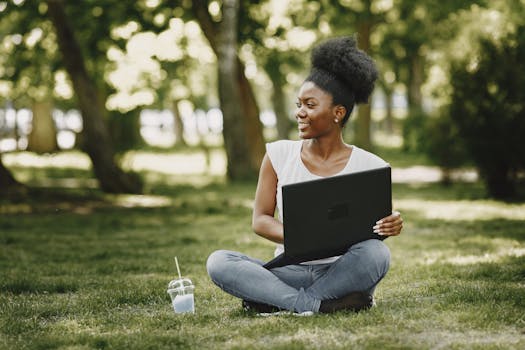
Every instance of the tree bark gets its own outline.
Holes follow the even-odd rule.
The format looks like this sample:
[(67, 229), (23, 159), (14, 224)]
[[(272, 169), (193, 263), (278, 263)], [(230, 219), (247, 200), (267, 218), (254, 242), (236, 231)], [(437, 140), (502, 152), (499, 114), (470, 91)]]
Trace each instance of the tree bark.
[(288, 139), (291, 130), (293, 125), (289, 117), (288, 112), (286, 106), (286, 101), (285, 94), (283, 90), (283, 86), (280, 84), (274, 84), (272, 93), (274, 110), (275, 111), (278, 136), (279, 139)]
[(392, 134), (394, 132), (393, 111), (393, 91), (390, 89), (386, 89), (384, 90), (385, 94), (385, 108), (386, 112), (385, 117), (385, 130), (388, 134)]
[(175, 145), (180, 145), (184, 146), (188, 145), (184, 137), (184, 126), (178, 104), (179, 101), (176, 98), (172, 103), (172, 111), (174, 118), (174, 125), (175, 141)]
[[(233, 137), (239, 137), (239, 140), (233, 140), (232, 143), (242, 145), (241, 149), (235, 151), (237, 153), (231, 155), (233, 157), (239, 156), (243, 158), (249, 158), (249, 163), (243, 160), (242, 164), (232, 160), (227, 162), (233, 167), (249, 167), (246, 169), (232, 169), (232, 173), (227, 175), (232, 179), (233, 173), (245, 174), (249, 177), (256, 176), (261, 162), (265, 152), (263, 130), (259, 117), (259, 111), (253, 90), (244, 73), (244, 66), (235, 52), (235, 58), (236, 64), (235, 73), (240, 99), (234, 102), (240, 109), (238, 116), (238, 128), (242, 128), (243, 132), (234, 135), (226, 134), (224, 132), (228, 133), (225, 125), (223, 134), (225, 139), (225, 147), (226, 145), (226, 138)], [(208, 10), (207, 0), (192, 0), (192, 10), (202, 30), (215, 54), (219, 57), (219, 34), (221, 30), (216, 23), (212, 20)], [(226, 9), (223, 4), (223, 25), (225, 20), (224, 13)], [(236, 25), (234, 28), (235, 33), (239, 32)], [(226, 147), (227, 156), (229, 159), (230, 155)]]
[(228, 177), (232, 179), (241, 179), (249, 177), (251, 175), (251, 164), (249, 156), (245, 153), (245, 129), (244, 120), (241, 115), (241, 111), (238, 107), (238, 103), (241, 99), (241, 93), (238, 82), (232, 79), (232, 77), (238, 77), (237, 50), (237, 29), (239, 5), (238, 0), (223, 0), (223, 18), (219, 28), (218, 61), (219, 74), (218, 78), (219, 86), (219, 95), (223, 117), (223, 129), (225, 148), (228, 155), (227, 167)]
[[(368, 104), (363, 104), (359, 105), (355, 128), (356, 126), (355, 135), (355, 143), (364, 149), (371, 150), (372, 147), (371, 134), (370, 130), (371, 126), (371, 96)], [(370, 36), (372, 28), (372, 22), (365, 18), (362, 22), (358, 23), (358, 47), (365, 52), (370, 52)]]
[(263, 135), (263, 127), (260, 118), (260, 111), (252, 88), (244, 73), (244, 66), (238, 57), (236, 57), (237, 73), (237, 82), (241, 99), (234, 102), (238, 106), (240, 100), (240, 118), (244, 131), (241, 136), (245, 137), (238, 142), (243, 143), (248, 152), (244, 151), (243, 157), (249, 157), (251, 168), (249, 171), (251, 177), (256, 177), (261, 163), (265, 153), (265, 143)]
[(53, 106), (51, 101), (34, 101), (32, 108), (32, 130), (28, 137), (28, 150), (41, 154), (53, 152), (57, 150), (57, 135), (56, 130), (52, 116), (52, 110)]
[(104, 107), (93, 82), (88, 75), (80, 48), (74, 36), (73, 30), (66, 15), (63, 0), (48, 0), (48, 13), (57, 33), (58, 45), (63, 57), (63, 62), (73, 85), (78, 101), (79, 108), (83, 118), (83, 132), (86, 150), (91, 159), (96, 177), (103, 191), (113, 193), (140, 193), (142, 189), (142, 183), (136, 175), (124, 173), (117, 165), (114, 158), (115, 154), (104, 119)]
[(409, 85), (408, 90), (408, 99), (409, 107), (411, 111), (421, 112), (423, 110), (422, 101), (421, 87), (424, 81), (424, 58), (417, 53), (415, 53), (410, 59)]

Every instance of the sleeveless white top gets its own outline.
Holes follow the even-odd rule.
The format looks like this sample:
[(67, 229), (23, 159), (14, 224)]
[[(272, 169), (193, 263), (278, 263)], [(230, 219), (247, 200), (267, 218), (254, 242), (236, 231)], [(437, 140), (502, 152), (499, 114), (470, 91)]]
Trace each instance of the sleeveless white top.
[[(278, 220), (283, 223), (282, 200), (282, 186), (289, 184), (323, 178), (323, 177), (312, 173), (308, 170), (302, 161), (301, 156), (301, 152), (303, 141), (282, 140), (266, 144), (266, 151), (278, 179), (276, 195), (276, 202), (278, 213)], [(379, 157), (371, 153), (352, 145), (352, 152), (346, 165), (340, 172), (331, 176), (333, 176), (369, 170), (388, 166), (389, 164)], [(302, 264), (321, 264), (330, 263), (338, 259), (339, 256), (307, 262)], [(284, 246), (278, 243), (275, 252), (275, 257), (284, 251)]]

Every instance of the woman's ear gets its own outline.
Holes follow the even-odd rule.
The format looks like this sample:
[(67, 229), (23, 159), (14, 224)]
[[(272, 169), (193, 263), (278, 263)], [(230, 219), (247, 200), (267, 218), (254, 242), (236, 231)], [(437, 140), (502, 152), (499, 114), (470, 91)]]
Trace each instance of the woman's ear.
[(337, 119), (342, 120), (344, 117), (346, 113), (346, 107), (345, 107), (342, 105), (336, 105), (335, 107), (334, 114)]

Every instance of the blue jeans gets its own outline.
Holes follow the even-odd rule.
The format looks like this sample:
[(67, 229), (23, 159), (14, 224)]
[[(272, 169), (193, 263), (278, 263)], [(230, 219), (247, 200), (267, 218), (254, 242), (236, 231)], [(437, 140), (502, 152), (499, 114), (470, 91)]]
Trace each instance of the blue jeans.
[(242, 299), (271, 305), (297, 312), (313, 311), (318, 312), (322, 300), (335, 299), (345, 296), (352, 292), (365, 292), (372, 295), (376, 286), (388, 271), (390, 259), (390, 252), (387, 246), (380, 240), (371, 239), (354, 245), (336, 261), (330, 264), (312, 265), (289, 265), (268, 270), (262, 266), (264, 262), (233, 251), (221, 250), (213, 252), (207, 260), (207, 271), (213, 282), (226, 292)]

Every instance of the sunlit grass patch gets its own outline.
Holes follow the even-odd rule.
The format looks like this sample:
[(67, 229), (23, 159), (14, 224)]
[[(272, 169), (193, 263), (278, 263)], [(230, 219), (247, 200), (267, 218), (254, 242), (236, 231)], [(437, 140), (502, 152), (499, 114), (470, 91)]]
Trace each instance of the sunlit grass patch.
[(395, 200), (396, 207), (400, 210), (407, 210), (415, 212), (427, 219), (432, 220), (463, 221), (488, 221), (496, 219), (521, 220), (525, 220), (525, 203), (515, 204), (504, 203), (496, 201), (486, 200), (450, 200), (446, 201), (438, 200), (428, 200), (424, 198), (418, 199), (399, 199)]
[(85, 153), (77, 151), (66, 151), (58, 153), (40, 155), (32, 152), (17, 152), (4, 154), (2, 159), (7, 167), (32, 168), (42, 168), (46, 169), (59, 168), (68, 168), (80, 170), (90, 169), (91, 165), (91, 162), (88, 155)]

